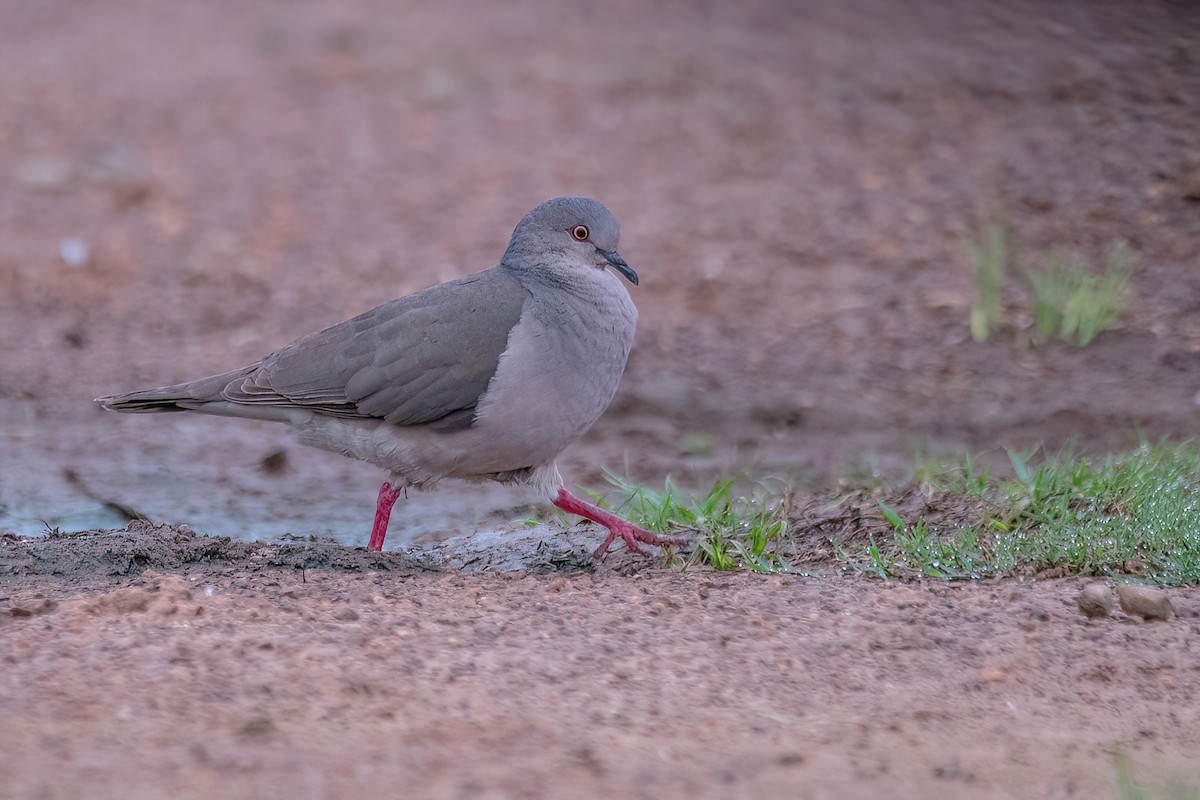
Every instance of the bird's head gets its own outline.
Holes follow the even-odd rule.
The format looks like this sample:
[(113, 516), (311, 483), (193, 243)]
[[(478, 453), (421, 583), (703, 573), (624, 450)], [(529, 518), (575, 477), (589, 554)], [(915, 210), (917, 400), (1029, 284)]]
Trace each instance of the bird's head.
[(638, 275), (618, 253), (620, 230), (616, 219), (604, 205), (593, 199), (582, 197), (561, 197), (544, 201), (527, 214), (516, 227), (501, 264), (519, 271), (561, 265), (567, 269), (575, 268), (614, 269), (634, 285), (638, 285)]

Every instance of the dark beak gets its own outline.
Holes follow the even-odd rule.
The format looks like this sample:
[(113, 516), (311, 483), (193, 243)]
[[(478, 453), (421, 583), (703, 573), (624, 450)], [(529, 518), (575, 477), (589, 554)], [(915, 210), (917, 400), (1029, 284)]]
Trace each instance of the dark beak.
[(621, 256), (615, 251), (606, 251), (600, 250), (599, 252), (603, 255), (607, 262), (635, 286), (640, 282), (637, 274)]

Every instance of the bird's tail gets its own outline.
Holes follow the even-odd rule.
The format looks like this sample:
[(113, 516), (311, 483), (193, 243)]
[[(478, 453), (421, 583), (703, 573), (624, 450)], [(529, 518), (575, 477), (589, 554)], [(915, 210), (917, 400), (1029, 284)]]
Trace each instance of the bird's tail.
[(212, 403), (222, 403), (224, 399), (222, 392), (231, 382), (240, 381), (259, 367), (255, 364), (238, 370), (171, 386), (99, 397), (94, 400), (107, 410), (130, 413), (142, 413), (204, 410), (203, 406)]

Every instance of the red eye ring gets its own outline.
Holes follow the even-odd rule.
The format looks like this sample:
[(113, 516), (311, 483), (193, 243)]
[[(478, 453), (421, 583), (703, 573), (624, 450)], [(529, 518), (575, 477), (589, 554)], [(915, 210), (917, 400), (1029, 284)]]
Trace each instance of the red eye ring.
[(585, 241), (590, 237), (590, 232), (587, 226), (581, 225), (576, 225), (571, 232), (573, 237), (580, 242)]

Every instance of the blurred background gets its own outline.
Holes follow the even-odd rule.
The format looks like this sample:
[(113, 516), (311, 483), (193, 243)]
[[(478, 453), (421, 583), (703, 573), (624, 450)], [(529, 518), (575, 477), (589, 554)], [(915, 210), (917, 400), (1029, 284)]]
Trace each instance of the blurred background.
[[(623, 223), (622, 252), (642, 277), (638, 342), (615, 406), (563, 460), (567, 481), (600, 487), (603, 467), (654, 484), (669, 474), (686, 486), (741, 472), (816, 488), (861, 472), (903, 479), (915, 459), (1068, 443), (1099, 452), (1162, 436), (1194, 436), (1200, 420), (1200, 15), (1195, 3), (1059, 2), (644, 2), (491, 4), (462, 2), (0, 2), (0, 531), (121, 526), (131, 511), (225, 535), (331, 534), (364, 545), (379, 471), (294, 445), (282, 427), (205, 418), (116, 416), (93, 407), (91, 397), (222, 372), (394, 297), (496, 264), (519, 217), (547, 196), (581, 193), (603, 200)], [(395, 514), (390, 545), (510, 523), (533, 498), (485, 487), (417, 496)]]

